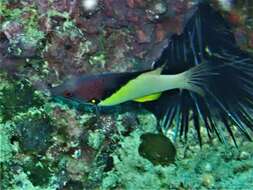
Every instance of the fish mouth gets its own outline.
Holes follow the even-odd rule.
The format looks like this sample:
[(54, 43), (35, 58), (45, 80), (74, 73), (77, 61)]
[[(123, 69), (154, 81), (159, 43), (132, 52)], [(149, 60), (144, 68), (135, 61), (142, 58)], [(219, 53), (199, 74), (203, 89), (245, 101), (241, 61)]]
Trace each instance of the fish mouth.
[(74, 98), (68, 98), (60, 96), (56, 96), (58, 95), (54, 96), (51, 96), (52, 100), (52, 101), (65, 105), (67, 104), (70, 108), (73, 108), (78, 110), (90, 112), (94, 112), (97, 108), (97, 106), (89, 102), (88, 102)]
[(70, 105), (72, 107), (77, 108), (81, 107), (89, 109), (97, 105), (95, 105), (85, 100), (74, 97), (65, 97), (61, 95), (63, 90), (62, 88), (55, 86), (57, 87), (48, 86), (49, 95), (52, 99), (53, 101), (64, 104)]

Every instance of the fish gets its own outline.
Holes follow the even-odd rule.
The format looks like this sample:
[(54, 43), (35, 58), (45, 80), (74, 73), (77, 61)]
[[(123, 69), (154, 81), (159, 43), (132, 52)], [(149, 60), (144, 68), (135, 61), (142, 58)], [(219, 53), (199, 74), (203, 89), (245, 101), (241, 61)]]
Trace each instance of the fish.
[(140, 138), (141, 142), (138, 148), (138, 151), (141, 156), (147, 159), (155, 165), (169, 165), (175, 162), (176, 153), (176, 149), (174, 145), (170, 139), (164, 135), (163, 134), (149, 133), (145, 133), (140, 136)]
[(237, 44), (231, 28), (229, 24), (218, 11), (206, 2), (202, 2), (198, 4), (187, 14), (184, 28), (182, 34), (176, 34), (169, 38), (166, 46), (159, 57), (150, 69), (142, 71), (119, 73), (105, 73), (99, 74), (78, 76), (68, 79), (58, 86), (50, 89), (52, 96), (81, 103), (85, 106), (92, 105), (99, 108), (107, 107), (111, 107), (129, 102), (134, 102), (155, 114), (158, 119), (159, 126), (163, 133), (175, 125), (175, 137), (179, 136), (187, 139), (188, 130), (191, 122), (196, 130), (198, 139), (200, 146), (202, 143), (201, 128), (204, 127), (210, 139), (215, 133), (222, 143), (226, 143), (224, 128), (233, 140), (235, 145), (237, 145), (232, 128), (234, 125), (247, 139), (251, 140), (251, 133), (253, 130), (253, 103), (252, 99), (253, 95), (253, 58), (249, 53), (241, 50)]
[(195, 92), (200, 95), (204, 95), (204, 91), (199, 87), (199, 83), (211, 75), (215, 75), (216, 73), (209, 72), (205, 70), (212, 70), (212, 67), (207, 64), (203, 64), (178, 74), (170, 75), (162, 75), (162, 66), (154, 70), (132, 73), (110, 73), (79, 77), (74, 77), (66, 81), (65, 85), (58, 86), (51, 90), (53, 96), (61, 95), (68, 99), (78, 100), (99, 106), (112, 106), (124, 103), (124, 102), (131, 101), (141, 102), (154, 101), (160, 97), (161, 93), (173, 89), (186, 89)]

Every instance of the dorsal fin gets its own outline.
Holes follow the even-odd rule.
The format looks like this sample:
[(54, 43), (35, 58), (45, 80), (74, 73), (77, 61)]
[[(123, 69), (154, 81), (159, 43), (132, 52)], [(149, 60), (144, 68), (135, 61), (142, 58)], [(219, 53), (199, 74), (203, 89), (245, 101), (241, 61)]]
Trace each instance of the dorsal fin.
[[(161, 55), (154, 65), (155, 67), (159, 67), (166, 63), (166, 66), (163, 73), (172, 74), (178, 73), (183, 71), (195, 65), (200, 63), (203, 59), (207, 58), (213, 53), (222, 53), (226, 51), (233, 53), (237, 52), (238, 50), (234, 36), (230, 26), (228, 23), (219, 12), (206, 3), (200, 3), (195, 7), (186, 15), (186, 23), (182, 34), (178, 35), (176, 34), (171, 37), (168, 41), (168, 45), (163, 51)], [(189, 15), (191, 16), (189, 19)]]

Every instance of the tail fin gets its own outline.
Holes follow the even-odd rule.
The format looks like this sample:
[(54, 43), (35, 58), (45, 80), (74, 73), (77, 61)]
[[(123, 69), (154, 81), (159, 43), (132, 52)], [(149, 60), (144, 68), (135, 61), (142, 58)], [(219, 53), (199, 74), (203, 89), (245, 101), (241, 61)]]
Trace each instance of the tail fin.
[(213, 78), (220, 74), (220, 72), (219, 72), (222, 68), (223, 65), (221, 65), (217, 67), (215, 67), (211, 64), (207, 63), (203, 63), (195, 66), (192, 68), (186, 71), (181, 74), (183, 76), (182, 79), (184, 81), (183, 84), (183, 88), (181, 89), (186, 89), (193, 92), (197, 93), (200, 96), (205, 96), (205, 93), (204, 88), (207, 82)]
[[(207, 4), (201, 4), (196, 8), (195, 12), (186, 25), (183, 34), (173, 37), (169, 43), (168, 47), (164, 50), (161, 58), (157, 61), (156, 66), (167, 63), (163, 73), (173, 74), (188, 70), (192, 67), (203, 64), (204, 65), (196, 68), (197, 72), (192, 75), (191, 83), (198, 87), (204, 92), (204, 97), (190, 90), (173, 90), (163, 93), (159, 100), (155, 102), (150, 102), (146, 104), (147, 108), (157, 115), (164, 130), (166, 130), (174, 124), (176, 125), (176, 134), (187, 139), (187, 135), (191, 118), (192, 118), (192, 123), (197, 132), (198, 139), (201, 145), (201, 130), (203, 124), (210, 138), (215, 132), (221, 142), (225, 142), (224, 128), (226, 129), (236, 145), (236, 141), (233, 133), (232, 126), (236, 126), (239, 131), (250, 140), (253, 129), (253, 58), (237, 46), (229, 26), (219, 13)], [(205, 64), (211, 67), (204, 67)], [(207, 75), (212, 72), (214, 75)]]

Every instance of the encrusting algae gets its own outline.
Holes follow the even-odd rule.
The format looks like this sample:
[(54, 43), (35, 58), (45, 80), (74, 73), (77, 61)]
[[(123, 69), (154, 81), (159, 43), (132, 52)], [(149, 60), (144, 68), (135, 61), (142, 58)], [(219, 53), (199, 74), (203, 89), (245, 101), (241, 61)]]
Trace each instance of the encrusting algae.
[[(84, 9), (85, 1), (37, 1), (33, 2), (25, 0), (13, 1), (3, 0), (0, 4), (0, 163), (0, 189), (12, 190), (105, 189), (251, 189), (253, 178), (253, 143), (246, 139), (252, 137), (252, 119), (251, 106), (252, 76), (251, 33), (251, 15), (246, 2), (209, 0), (199, 4), (195, 1), (158, 0), (152, 1), (124, 1), (111, 0), (97, 1), (92, 10)], [(188, 71), (192, 71), (179, 80), (182, 84), (165, 83), (169, 76), (177, 76)], [(173, 87), (173, 90), (163, 89), (157, 92), (142, 84), (150, 84), (155, 81), (153, 88), (159, 89), (158, 84)], [(166, 77), (160, 84), (153, 77), (157, 80)], [(129, 97), (138, 93), (138, 97)]]

